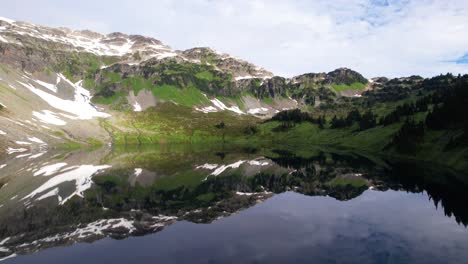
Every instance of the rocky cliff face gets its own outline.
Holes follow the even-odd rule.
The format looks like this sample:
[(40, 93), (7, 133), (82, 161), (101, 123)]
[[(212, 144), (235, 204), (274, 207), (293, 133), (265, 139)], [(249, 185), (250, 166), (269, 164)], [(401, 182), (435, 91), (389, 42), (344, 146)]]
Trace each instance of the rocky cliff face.
[(230, 73), (234, 80), (250, 79), (254, 78), (258, 78), (262, 79), (274, 77), (272, 73), (262, 68), (240, 59), (234, 57), (228, 54), (223, 54), (216, 51), (210, 48), (203, 47), (201, 48), (194, 48), (179, 52), (184, 58), (188, 58), (191, 62), (208, 64), (209, 65), (213, 65), (215, 69), (223, 72)]

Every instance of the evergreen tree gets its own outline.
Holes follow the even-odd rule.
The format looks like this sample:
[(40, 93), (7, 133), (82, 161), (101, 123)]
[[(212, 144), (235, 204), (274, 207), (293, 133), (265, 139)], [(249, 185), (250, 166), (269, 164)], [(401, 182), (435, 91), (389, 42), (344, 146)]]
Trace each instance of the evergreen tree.
[(369, 110), (370, 111), (366, 111), (362, 116), (359, 123), (359, 130), (366, 130), (375, 127), (377, 124), (376, 120), (376, 116)]
[(354, 122), (360, 122), (361, 120), (361, 115), (358, 109), (353, 109), (353, 110), (349, 112), (346, 118), (346, 124), (347, 126), (351, 126), (353, 123)]
[(326, 124), (326, 121), (325, 116), (320, 116), (317, 121), (318, 125), (320, 129), (323, 129)]
[(336, 115), (334, 115), (331, 121), (331, 127), (332, 129), (337, 128), (338, 119)]
[(338, 119), (336, 115), (332, 118), (331, 122), (331, 126), (329, 126), (333, 129), (343, 128), (347, 126), (346, 120), (341, 117), (339, 118)]
[(406, 153), (413, 152), (417, 149), (417, 144), (422, 140), (425, 131), (423, 122), (416, 123), (415, 121), (410, 119), (406, 119), (403, 125), (400, 129), (394, 136), (391, 143), (387, 147), (394, 146), (398, 152)]

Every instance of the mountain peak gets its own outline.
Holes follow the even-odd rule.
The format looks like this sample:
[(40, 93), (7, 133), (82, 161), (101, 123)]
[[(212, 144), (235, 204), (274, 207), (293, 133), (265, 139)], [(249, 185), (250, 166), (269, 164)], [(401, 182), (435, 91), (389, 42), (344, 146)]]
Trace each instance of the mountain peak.
[(327, 74), (327, 75), (331, 82), (338, 84), (343, 84), (350, 85), (355, 82), (364, 83), (364, 84), (368, 82), (368, 80), (359, 73), (355, 71), (348, 68), (342, 67), (341, 68), (335, 69), (335, 70), (328, 73)]
[(197, 47), (189, 49), (180, 52), (183, 57), (195, 62), (212, 65), (218, 70), (231, 73), (236, 80), (244, 79), (257, 78), (261, 78), (261, 79), (273, 77), (273, 73), (246, 61), (232, 56), (228, 54), (220, 52), (208, 47)]
[[(115, 32), (107, 34), (103, 34), (88, 30), (75, 30), (63, 27), (53, 28), (22, 22), (16, 22), (10, 19), (0, 18), (0, 24), (2, 27), (0, 31), (0, 42), (12, 45), (23, 46), (36, 45), (35, 42), (52, 53), (69, 52), (82, 52), (89, 53), (99, 56), (105, 56), (116, 57), (117, 63), (124, 63), (134, 65), (149, 60), (159, 60), (171, 57), (176, 57), (180, 60), (211, 65), (217, 70), (230, 73), (234, 79), (242, 78), (268, 78), (274, 76), (271, 72), (256, 66), (246, 61), (215, 50), (209, 47), (197, 47), (183, 51), (175, 51), (169, 46), (154, 38), (135, 34), (131, 35), (119, 32)], [(34, 71), (34, 63), (29, 61), (26, 66), (27, 71)], [(35, 65), (43, 65), (39, 60)], [(9, 58), (3, 58), (0, 61), (5, 61)]]
[(2, 17), (0, 17), (0, 21), (4, 21), (11, 24), (11, 23), (15, 23), (17, 21), (8, 18)]

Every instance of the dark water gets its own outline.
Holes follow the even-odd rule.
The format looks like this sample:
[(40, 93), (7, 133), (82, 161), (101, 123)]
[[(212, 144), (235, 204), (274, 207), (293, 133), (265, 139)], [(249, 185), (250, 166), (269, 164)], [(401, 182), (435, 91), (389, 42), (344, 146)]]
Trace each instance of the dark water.
[[(258, 150), (188, 150), (184, 148), (113, 152), (97, 154), (93, 159), (110, 166), (92, 175), (93, 185), (83, 193), (83, 197), (76, 197), (57, 208), (58, 199), (53, 196), (38, 201), (34, 200), (27, 210), (15, 211), (2, 220), (0, 240), (18, 234), (28, 234), (29, 238), (11, 239), (2, 245), (18, 255), (5, 254), (5, 263), (303, 263), (468, 263), (468, 217), (466, 204), (468, 193), (464, 176), (432, 165), (365, 158), (361, 155), (317, 150), (310, 151)], [(124, 228), (120, 225), (109, 225), (106, 230), (88, 229), (87, 233), (75, 231), (97, 221), (116, 218), (132, 222), (136, 227)], [(58, 195), (65, 196), (74, 190), (74, 185), (66, 182), (59, 187)], [(90, 162), (78, 158), (80, 165)], [(78, 152), (67, 158), (80, 157)], [(60, 173), (47, 179), (60, 177)], [(6, 186), (14, 185), (14, 180)], [(73, 161), (63, 160), (68, 164)]]

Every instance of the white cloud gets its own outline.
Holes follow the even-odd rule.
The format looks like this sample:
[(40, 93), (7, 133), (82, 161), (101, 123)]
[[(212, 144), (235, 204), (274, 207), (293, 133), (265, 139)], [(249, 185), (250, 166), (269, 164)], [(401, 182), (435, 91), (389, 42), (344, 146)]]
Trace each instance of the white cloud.
[[(449, 62), (468, 53), (468, 2), (456, 0), (422, 0), (418, 1), (400, 0), (318, 0), (314, 1), (304, 0), (283, 1), (279, 0), (162, 0), (158, 1), (148, 0), (102, 1), (84, 0), (74, 7), (57, 0), (39, 1), (16, 0), (4, 3), (3, 9), (10, 10), (12, 18), (57, 26), (62, 25), (104, 31), (119, 31), (151, 35), (178, 49), (184, 49), (196, 46), (209, 46), (248, 60), (282, 75), (292, 75), (307, 72), (329, 71), (337, 67), (346, 66), (361, 72), (368, 77), (384, 75), (395, 76), (418, 74), (429, 76), (447, 72), (468, 73), (468, 65)], [(42, 12), (36, 12), (42, 5)]]

